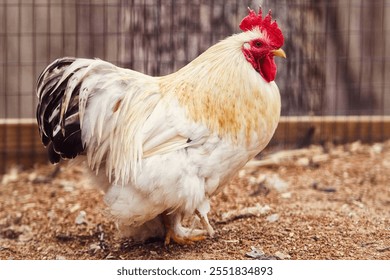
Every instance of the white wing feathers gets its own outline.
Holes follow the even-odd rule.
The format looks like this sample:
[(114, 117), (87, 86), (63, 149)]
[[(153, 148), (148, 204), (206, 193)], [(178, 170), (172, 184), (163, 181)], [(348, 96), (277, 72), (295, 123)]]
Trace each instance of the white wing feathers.
[(87, 150), (88, 162), (92, 169), (99, 170), (102, 163), (104, 162), (108, 177), (116, 183), (120, 180), (122, 184), (127, 183), (136, 173), (143, 155), (143, 149), (142, 128), (144, 124), (161, 98), (157, 86), (150, 76), (143, 76), (141, 81), (138, 77), (132, 77), (141, 75), (122, 69), (117, 69), (124, 74), (128, 74), (122, 76), (117, 73), (110, 75), (103, 75), (106, 82), (99, 84), (99, 76), (94, 74), (94, 78), (97, 82), (95, 85), (91, 84), (85, 89), (93, 94), (87, 104), (84, 116), (82, 135), (83, 142)]
[[(160, 93), (156, 78), (144, 75), (133, 71), (117, 68), (121, 75), (117, 72), (110, 75), (104, 75), (105, 83), (100, 85), (87, 83), (85, 91), (93, 92), (93, 96), (89, 101), (85, 113), (84, 127), (82, 131), (82, 138), (87, 148), (88, 162), (92, 168), (98, 171), (101, 163), (105, 162), (107, 176), (116, 183), (126, 184), (130, 180), (135, 180), (137, 171), (141, 168), (143, 158), (166, 153), (196, 145), (202, 143), (208, 134), (206, 128), (190, 122), (187, 118), (184, 111), (175, 99), (166, 97)], [(81, 91), (84, 92), (84, 83)], [(96, 76), (93, 80), (99, 80)]]
[[(95, 96), (88, 105), (86, 112), (83, 133), (83, 140), (87, 148), (88, 161), (91, 167), (98, 171), (101, 163), (105, 162), (107, 174), (110, 180), (114, 179), (115, 183), (125, 184), (130, 180), (135, 180), (137, 172), (142, 168), (142, 159), (167, 153), (203, 143), (208, 133), (207, 129), (202, 126), (192, 123), (186, 118), (184, 111), (174, 99), (163, 97), (158, 91), (157, 85), (148, 81), (134, 80), (126, 85), (124, 89), (117, 88), (117, 84), (111, 84), (101, 89), (102, 94)], [(118, 92), (118, 94), (104, 94), (109, 88), (111, 93)], [(118, 110), (113, 110), (120, 102)]]
[(37, 92), (40, 102), (37, 115), (40, 126), (42, 139), (49, 148), (52, 162), (58, 162), (61, 158), (73, 158), (79, 154), (86, 154), (88, 163), (92, 169), (98, 172), (104, 167), (109, 180), (117, 184), (125, 184), (137, 177), (136, 175), (142, 166), (142, 159), (202, 144), (208, 136), (208, 130), (203, 126), (190, 121), (174, 95), (166, 92), (160, 92), (159, 79), (134, 71), (117, 67), (110, 63), (100, 60), (64, 58), (55, 61), (44, 70), (39, 79)]
[(175, 98), (164, 98), (159, 102), (143, 128), (143, 137), (144, 141), (143, 146), (143, 156), (144, 158), (159, 154), (168, 153), (177, 150), (196, 146), (204, 143), (209, 133), (206, 127), (195, 123), (189, 120), (184, 110), (180, 106)]

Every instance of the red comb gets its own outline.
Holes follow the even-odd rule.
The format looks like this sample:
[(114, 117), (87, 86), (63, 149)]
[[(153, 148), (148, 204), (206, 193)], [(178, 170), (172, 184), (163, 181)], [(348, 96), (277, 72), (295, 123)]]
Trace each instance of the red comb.
[(241, 22), (239, 26), (242, 31), (246, 31), (251, 30), (257, 27), (262, 31), (266, 31), (274, 47), (279, 48), (283, 45), (284, 41), (283, 35), (276, 21), (272, 21), (271, 9), (269, 12), (263, 19), (262, 14), (262, 10), (260, 7), (258, 15), (254, 10), (249, 9), (249, 14)]

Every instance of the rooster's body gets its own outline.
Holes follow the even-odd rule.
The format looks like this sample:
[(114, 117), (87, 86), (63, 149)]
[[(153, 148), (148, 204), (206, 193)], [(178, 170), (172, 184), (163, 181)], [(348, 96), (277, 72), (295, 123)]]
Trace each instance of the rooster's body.
[[(44, 70), (39, 79), (37, 89), (39, 100), (37, 116), (43, 143), (48, 146), (50, 161), (57, 162), (62, 158), (71, 158), (85, 154), (89, 167), (98, 174), (99, 183), (106, 192), (105, 200), (125, 235), (140, 239), (166, 234), (166, 243), (171, 238), (180, 243), (195, 240), (206, 231), (211, 236), (214, 232), (208, 221), (209, 197), (214, 194), (244, 165), (268, 144), (276, 128), (280, 113), (280, 97), (278, 88), (273, 81), (276, 71), (269, 73), (262, 68), (256, 69), (256, 58), (252, 64), (250, 55), (246, 51), (256, 39), (268, 40), (264, 29), (245, 27), (245, 32), (230, 37), (213, 46), (189, 64), (175, 73), (162, 77), (152, 77), (131, 70), (120, 68), (101, 60), (66, 58), (56, 60)], [(203, 230), (185, 228), (181, 224), (184, 217), (195, 217), (200, 219)], [(282, 55), (278, 46), (272, 48), (273, 55)], [(251, 25), (255, 15), (250, 13), (246, 25)]]

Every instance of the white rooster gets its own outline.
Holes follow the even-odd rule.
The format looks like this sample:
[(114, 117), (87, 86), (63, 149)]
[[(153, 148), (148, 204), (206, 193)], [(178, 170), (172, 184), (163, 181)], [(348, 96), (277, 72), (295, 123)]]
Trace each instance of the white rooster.
[[(50, 161), (55, 164), (62, 158), (68, 159), (84, 155), (91, 170), (95, 171), (98, 184), (106, 191), (105, 199), (123, 234), (136, 240), (165, 235), (166, 245), (172, 240), (178, 243), (185, 244), (204, 239), (206, 234), (213, 236), (214, 231), (209, 222), (207, 215), (210, 209), (209, 199), (249, 160), (259, 153), (269, 142), (277, 126), (280, 114), (280, 97), (278, 88), (274, 81), (276, 73), (275, 56), (286, 57), (282, 49), (284, 38), (276, 22), (271, 19), (271, 12), (263, 18), (261, 11), (257, 14), (251, 10), (239, 25), (243, 32), (229, 37), (211, 47), (190, 63), (175, 73), (161, 77), (152, 77), (132, 70), (120, 68), (110, 63), (96, 59), (61, 58), (49, 65), (39, 77), (37, 87), (38, 99), (37, 118), (41, 137), (44, 144), (48, 148)], [(185, 217), (192, 217), (201, 222), (201, 228), (183, 227), (182, 222)]]

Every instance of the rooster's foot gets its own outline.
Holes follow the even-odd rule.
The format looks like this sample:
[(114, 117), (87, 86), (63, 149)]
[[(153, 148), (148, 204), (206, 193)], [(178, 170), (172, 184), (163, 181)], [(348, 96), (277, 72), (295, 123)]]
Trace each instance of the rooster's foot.
[(172, 240), (178, 244), (181, 245), (191, 245), (195, 242), (204, 240), (205, 238), (206, 240), (206, 236), (205, 235), (187, 236), (189, 237), (180, 236), (175, 233), (173, 229), (169, 228), (167, 231), (165, 238), (165, 242), (164, 243), (166, 246), (170, 244), (171, 240)]
[(207, 231), (198, 229), (190, 229), (182, 226), (177, 217), (166, 214), (168, 213), (163, 213), (162, 218), (165, 229), (166, 234), (165, 235), (165, 240), (164, 244), (169, 245), (172, 240), (178, 244), (183, 245), (189, 245), (195, 242), (204, 240), (206, 237)]

